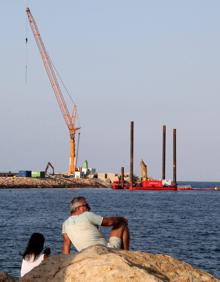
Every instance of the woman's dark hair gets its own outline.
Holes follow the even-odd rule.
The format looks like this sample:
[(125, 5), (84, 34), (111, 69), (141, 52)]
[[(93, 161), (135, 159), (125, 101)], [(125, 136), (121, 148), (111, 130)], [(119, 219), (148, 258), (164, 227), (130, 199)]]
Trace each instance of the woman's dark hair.
[(45, 240), (44, 236), (40, 233), (33, 233), (30, 238), (26, 248), (23, 254), (22, 255), (23, 259), (28, 256), (34, 255), (34, 259), (42, 252), (44, 245)]

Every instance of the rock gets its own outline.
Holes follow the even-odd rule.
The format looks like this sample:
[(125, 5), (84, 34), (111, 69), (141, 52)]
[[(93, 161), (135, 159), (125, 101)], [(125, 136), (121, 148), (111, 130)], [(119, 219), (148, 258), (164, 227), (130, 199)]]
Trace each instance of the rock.
[(73, 281), (80, 282), (102, 282), (119, 282), (123, 281), (146, 282), (215, 282), (220, 281), (204, 271), (194, 268), (190, 265), (166, 255), (154, 254), (139, 252), (126, 251), (110, 249), (103, 246), (95, 246), (88, 248), (75, 255), (63, 255), (50, 257), (40, 265), (24, 276), (21, 280), (23, 282), (33, 282), (31, 281), (42, 282), (50, 281), (53, 282), (69, 282)]
[(4, 272), (0, 272), (0, 282), (14, 282), (19, 281), (9, 275), (8, 273)]
[(19, 177), (0, 177), (0, 188), (5, 188), (3, 189), (10, 188), (85, 188), (107, 188), (112, 186), (108, 183), (106, 182), (98, 179), (92, 178), (94, 179), (82, 178), (69, 178), (61, 176), (53, 176), (49, 177), (43, 178)]

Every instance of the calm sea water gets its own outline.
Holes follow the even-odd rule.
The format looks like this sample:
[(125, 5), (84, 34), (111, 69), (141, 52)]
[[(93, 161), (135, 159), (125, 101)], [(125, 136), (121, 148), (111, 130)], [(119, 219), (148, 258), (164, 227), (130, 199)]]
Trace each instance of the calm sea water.
[[(10, 189), (0, 191), (0, 271), (5, 271), (14, 276), (19, 276), (21, 257), (19, 253), (23, 251), (30, 236), (33, 232), (42, 232), (46, 238), (46, 245), (51, 247), (52, 255), (61, 253), (62, 243), (61, 226), (63, 221), (67, 218), (69, 211), (69, 203), (74, 196), (82, 195), (88, 198), (93, 211), (105, 216), (118, 215), (128, 217), (131, 235), (131, 249), (155, 253), (167, 254), (183, 260), (220, 278), (220, 191), (186, 191), (182, 192), (168, 191), (163, 192), (153, 191), (116, 191), (109, 189)], [(200, 183), (192, 186), (208, 187), (208, 184)], [(220, 183), (209, 184), (209, 188), (215, 186), (220, 187)]]

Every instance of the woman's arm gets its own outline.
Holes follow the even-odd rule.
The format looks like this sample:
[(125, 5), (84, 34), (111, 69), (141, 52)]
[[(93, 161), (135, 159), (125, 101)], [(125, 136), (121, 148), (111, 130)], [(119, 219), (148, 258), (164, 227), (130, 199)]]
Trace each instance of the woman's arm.
[(43, 252), (44, 256), (44, 259), (47, 259), (49, 256), (51, 252), (50, 248), (48, 247), (46, 247)]

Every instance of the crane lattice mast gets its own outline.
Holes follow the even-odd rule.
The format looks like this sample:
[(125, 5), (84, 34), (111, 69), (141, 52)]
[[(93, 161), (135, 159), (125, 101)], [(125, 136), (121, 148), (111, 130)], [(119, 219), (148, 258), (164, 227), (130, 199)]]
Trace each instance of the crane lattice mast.
[(26, 11), (28, 18), (34, 37), (42, 58), (46, 71), (52, 87), (57, 100), (59, 106), (62, 113), (70, 134), (70, 160), (69, 165), (68, 174), (71, 175), (75, 173), (75, 136), (76, 130), (80, 129), (79, 128), (75, 128), (76, 116), (76, 105), (74, 105), (73, 112), (71, 116), (70, 114), (67, 107), (60, 87), (55, 73), (53, 65), (44, 45), (39, 31), (36, 23), (33, 17), (29, 8), (27, 8)]

